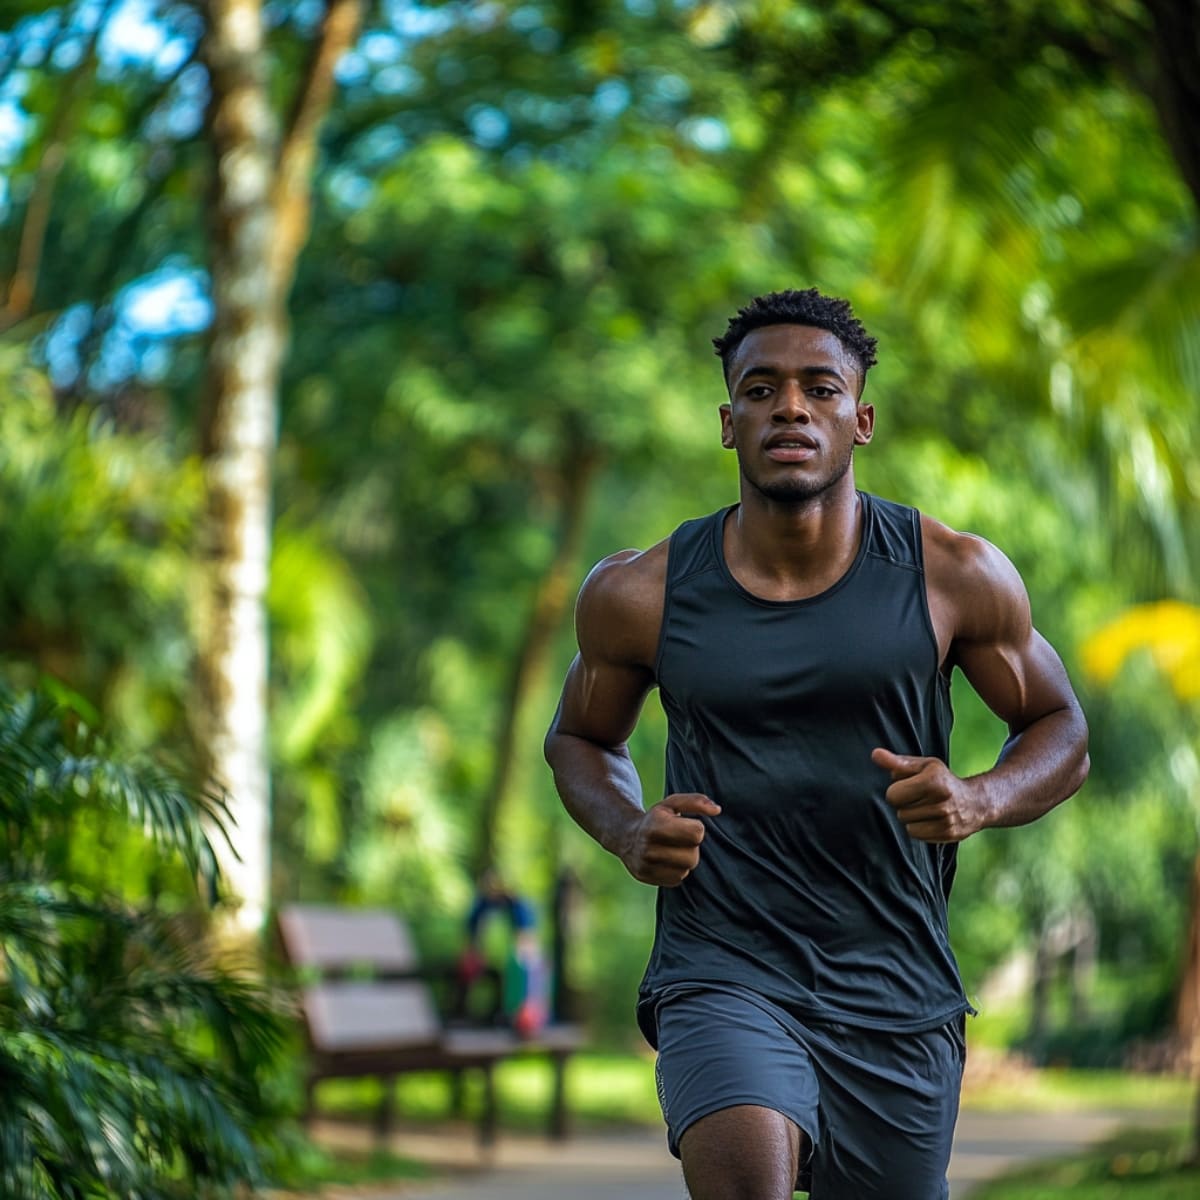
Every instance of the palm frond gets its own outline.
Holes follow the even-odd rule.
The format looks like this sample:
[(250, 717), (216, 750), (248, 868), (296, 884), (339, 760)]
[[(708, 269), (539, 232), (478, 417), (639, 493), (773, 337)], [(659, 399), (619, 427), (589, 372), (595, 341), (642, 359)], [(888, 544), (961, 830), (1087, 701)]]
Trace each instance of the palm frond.
[(189, 789), (170, 771), (145, 759), (125, 760), (64, 710), (37, 696), (0, 691), (0, 824), (9, 826), (0, 846), (0, 1191), (5, 1200), (179, 1200), (200, 1195), (225, 1195), (260, 1178), (258, 1146), (272, 1121), (262, 1086), (275, 1066), (286, 1033), (281, 1008), (264, 984), (217, 961), (207, 938), (207, 916), (197, 897), (191, 908), (169, 914), (103, 891), (71, 855), (46, 852), (47, 844), (68, 842), (75, 829), (116, 828), (162, 862), (184, 863), (194, 877), (217, 880), (211, 835), (222, 832), (229, 815), (223, 796)]
[(49, 785), (55, 792), (70, 792), (107, 806), (145, 832), (161, 848), (179, 853), (189, 868), (211, 885), (220, 873), (209, 830), (229, 842), (227, 827), (232, 820), (226, 796), (214, 789), (200, 790), (186, 787), (175, 776), (157, 764), (143, 761), (123, 762), (95, 754), (63, 756)]
[(239, 1092), (232, 1077), (198, 1056), (190, 1057), (171, 1047), (155, 1047), (153, 1052), (137, 1051), (116, 1043), (82, 1042), (56, 1029), (34, 1028), (12, 1033), (0, 1027), (0, 1074), (15, 1082), (0, 1102), (0, 1125), (12, 1132), (13, 1164), (24, 1164), (27, 1186), (39, 1167), (48, 1174), (60, 1172), (67, 1163), (74, 1178), (93, 1178), (103, 1186), (102, 1195), (116, 1197), (144, 1194), (168, 1194), (165, 1186), (186, 1177), (196, 1184), (228, 1184), (258, 1180), (258, 1154), (247, 1132), (246, 1096)]
[[(9, 821), (18, 829), (37, 828), (37, 822), (51, 821), (68, 826), (72, 812), (81, 807), (107, 811), (149, 837), (159, 849), (178, 854), (187, 867), (214, 895), (219, 869), (212, 839), (217, 836), (229, 842), (228, 828), (232, 820), (226, 795), (216, 789), (187, 786), (178, 775), (145, 758), (122, 758), (97, 735), (78, 724), (72, 727), (71, 714), (39, 694), (14, 695), (0, 685), (0, 819)], [(0, 842), (0, 863), (5, 850)]]
[(35, 694), (13, 695), (0, 683), (0, 818), (17, 822), (28, 818), (38, 787), (57, 767), (62, 747), (62, 734), (53, 703), (46, 698)]

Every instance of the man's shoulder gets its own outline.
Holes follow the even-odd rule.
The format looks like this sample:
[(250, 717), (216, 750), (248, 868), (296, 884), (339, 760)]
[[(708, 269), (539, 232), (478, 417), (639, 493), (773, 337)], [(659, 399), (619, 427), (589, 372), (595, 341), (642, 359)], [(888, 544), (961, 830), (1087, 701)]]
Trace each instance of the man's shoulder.
[(600, 560), (586, 576), (580, 595), (594, 594), (605, 601), (618, 603), (648, 588), (661, 587), (665, 583), (670, 541), (669, 537), (644, 550), (626, 549), (611, 554)]
[(582, 651), (595, 646), (620, 647), (611, 656), (646, 662), (652, 660), (662, 624), (668, 581), (688, 571), (691, 562), (711, 555), (712, 528), (730, 509), (724, 508), (683, 522), (671, 534), (644, 550), (625, 549), (605, 557), (592, 568), (582, 585), (576, 609), (576, 626)]
[(976, 626), (989, 627), (997, 621), (1003, 622), (1028, 611), (1028, 599), (1025, 586), (1015, 566), (997, 546), (979, 535), (957, 530), (922, 512), (920, 517), (928, 589), (948, 603), (959, 615), (958, 628), (968, 636)]
[(669, 537), (645, 550), (626, 549), (607, 556), (594, 566), (583, 583), (576, 608), (576, 625), (580, 648), (588, 658), (592, 654), (610, 661), (633, 662), (649, 666), (662, 618), (670, 541)]
[(943, 571), (965, 583), (975, 581), (986, 582), (988, 576), (999, 570), (1014, 571), (1011, 563), (999, 548), (986, 539), (973, 533), (958, 530), (921, 511), (919, 517), (926, 561), (931, 569)]
[(644, 550), (626, 549), (608, 555), (593, 567), (584, 581), (580, 594), (581, 601), (596, 602), (602, 606), (640, 603), (649, 598), (656, 598), (661, 606), (670, 571), (681, 569), (678, 562), (672, 567), (672, 547), (685, 556), (697, 547), (709, 543), (711, 524), (729, 510), (724, 508), (685, 521), (666, 537)]

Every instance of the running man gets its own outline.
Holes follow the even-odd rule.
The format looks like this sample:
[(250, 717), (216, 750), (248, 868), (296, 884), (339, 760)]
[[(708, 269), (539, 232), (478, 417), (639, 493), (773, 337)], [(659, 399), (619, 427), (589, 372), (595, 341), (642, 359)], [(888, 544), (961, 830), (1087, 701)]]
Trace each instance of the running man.
[[(948, 1195), (946, 1175), (963, 1068), (966, 998), (948, 939), (946, 913), (958, 843), (981, 829), (1030, 823), (1079, 789), (1088, 772), (1086, 723), (1059, 657), (1032, 626), (1027, 590), (1010, 562), (994, 547), (907, 507), (855, 490), (852, 453), (873, 438), (874, 410), (862, 397), (877, 345), (845, 303), (810, 290), (762, 295), (738, 313), (715, 343), (729, 396), (720, 408), (722, 445), (738, 455), (740, 504), (688, 522), (647, 552), (624, 550), (598, 563), (582, 586), (577, 607), (578, 646), (545, 747), (560, 795), (572, 818), (641, 881), (658, 887), (655, 940), (639, 995), (638, 1023), (658, 1054), (658, 1082), (671, 1151), (680, 1157), (691, 1200), (789, 1200), (796, 1187), (811, 1187), (812, 1200), (935, 1200)], [(982, 775), (960, 778), (947, 765), (951, 721), (948, 678), (956, 666), (1010, 731), (996, 765)], [(667, 716), (666, 797), (647, 809), (626, 744), (648, 693), (657, 686)]]

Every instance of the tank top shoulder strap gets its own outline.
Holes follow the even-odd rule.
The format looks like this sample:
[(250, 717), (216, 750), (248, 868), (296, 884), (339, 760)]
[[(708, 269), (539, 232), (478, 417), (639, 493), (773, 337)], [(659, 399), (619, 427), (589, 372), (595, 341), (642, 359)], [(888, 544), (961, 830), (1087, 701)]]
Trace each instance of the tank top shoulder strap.
[(666, 586), (668, 595), (674, 586), (685, 579), (698, 573), (718, 566), (715, 551), (715, 538), (720, 535), (728, 508), (724, 508), (714, 513), (687, 521), (678, 527), (670, 537)]
[(663, 611), (653, 671), (656, 681), (660, 679), (662, 661), (672, 614), (672, 596), (679, 584), (708, 570), (717, 570), (716, 539), (722, 533), (725, 516), (729, 509), (725, 508), (711, 514), (684, 522), (670, 536)]
[(919, 510), (866, 493), (861, 493), (864, 503), (868, 506), (869, 518), (865, 523), (868, 539), (867, 551), (869, 555), (918, 572), (924, 572)]

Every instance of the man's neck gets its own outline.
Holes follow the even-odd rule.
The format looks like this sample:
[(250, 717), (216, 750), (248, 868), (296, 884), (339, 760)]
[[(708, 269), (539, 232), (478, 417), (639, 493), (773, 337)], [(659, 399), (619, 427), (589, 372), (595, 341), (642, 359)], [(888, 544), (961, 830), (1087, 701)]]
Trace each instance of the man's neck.
[(823, 592), (843, 576), (853, 562), (859, 548), (862, 522), (861, 506), (850, 469), (835, 485), (809, 500), (794, 502), (773, 500), (742, 480), (740, 504), (727, 522), (724, 534), (724, 551), (728, 567), (740, 584), (764, 599), (784, 600), (805, 598)]

